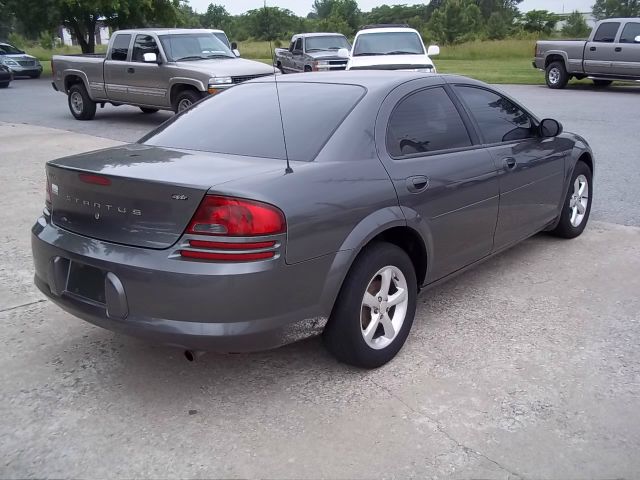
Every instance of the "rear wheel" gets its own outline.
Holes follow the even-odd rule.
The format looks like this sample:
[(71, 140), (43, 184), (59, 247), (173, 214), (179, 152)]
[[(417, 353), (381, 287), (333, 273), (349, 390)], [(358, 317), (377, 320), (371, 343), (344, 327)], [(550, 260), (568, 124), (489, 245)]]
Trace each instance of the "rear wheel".
[(143, 113), (148, 114), (158, 113), (159, 109), (153, 108), (140, 107), (140, 109)]
[(9, 86), (10, 82), (4, 82), (0, 83), (0, 88), (7, 88)]
[(405, 251), (394, 245), (386, 243), (374, 243), (360, 253), (345, 280), (323, 335), (325, 346), (341, 362), (364, 368), (377, 368), (389, 362), (403, 346), (411, 328), (415, 314), (417, 291), (417, 282), (415, 270), (411, 261)]
[(609, 80), (599, 80), (595, 79), (597, 80), (593, 80), (594, 86), (597, 88), (605, 88), (611, 85), (613, 82)]
[(194, 104), (199, 101), (202, 97), (198, 91), (192, 90), (184, 90), (177, 95), (174, 104), (174, 112), (179, 113), (189, 108)]
[(89, 96), (83, 84), (75, 84), (68, 90), (68, 103), (70, 111), (75, 118), (79, 120), (90, 120), (95, 117), (96, 109), (96, 104)]
[(569, 81), (569, 75), (562, 61), (556, 61), (549, 64), (546, 69), (545, 79), (548, 87), (554, 89), (561, 89), (565, 88)]
[(312, 72), (312, 68), (311, 67), (307, 65), (307, 66), (304, 67), (304, 72)]
[(558, 225), (552, 232), (554, 235), (565, 238), (574, 238), (580, 235), (584, 230), (588, 221), (590, 213), (593, 193), (592, 182), (592, 172), (585, 163), (580, 161), (576, 164), (565, 200)]

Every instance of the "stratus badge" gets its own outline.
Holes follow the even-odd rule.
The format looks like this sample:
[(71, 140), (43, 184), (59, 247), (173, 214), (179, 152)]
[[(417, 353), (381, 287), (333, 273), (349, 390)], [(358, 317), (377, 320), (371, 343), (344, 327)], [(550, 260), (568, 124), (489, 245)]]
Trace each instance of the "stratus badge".
[(179, 194), (174, 194), (170, 196), (172, 197), (171, 198), (175, 200), (187, 200), (188, 198), (188, 196), (187, 195)]

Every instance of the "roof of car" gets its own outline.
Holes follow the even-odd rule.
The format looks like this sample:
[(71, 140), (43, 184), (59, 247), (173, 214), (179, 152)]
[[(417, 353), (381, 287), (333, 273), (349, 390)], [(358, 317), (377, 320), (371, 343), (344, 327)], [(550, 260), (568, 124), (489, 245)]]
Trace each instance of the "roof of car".
[(215, 30), (209, 29), (195, 29), (173, 28), (139, 28), (135, 29), (118, 30), (113, 34), (130, 34), (138, 32), (155, 33), (156, 35), (171, 34), (179, 34), (210, 33)]
[(305, 37), (303, 38), (314, 37), (335, 36), (344, 36), (344, 35), (340, 33), (322, 32), (313, 32), (311, 33), (304, 33), (293, 35), (292, 39), (294, 38)]
[(408, 27), (384, 27), (382, 28), (369, 28), (358, 31), (357, 35), (369, 34), (376, 33), (403, 33), (407, 32), (418, 33), (415, 29)]

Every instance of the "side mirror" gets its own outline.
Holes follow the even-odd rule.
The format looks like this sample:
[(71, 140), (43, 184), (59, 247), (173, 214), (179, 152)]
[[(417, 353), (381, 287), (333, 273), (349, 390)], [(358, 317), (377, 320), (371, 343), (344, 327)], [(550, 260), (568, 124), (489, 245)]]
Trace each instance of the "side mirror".
[(237, 57), (240, 57), (240, 53), (238, 49), (237, 48), (233, 48), (235, 49), (232, 49), (232, 53)]
[(556, 120), (552, 119), (544, 119), (540, 124), (540, 133), (542, 137), (546, 138), (555, 137), (559, 135), (563, 132), (563, 127), (561, 123)]
[(152, 52), (148, 52), (143, 54), (143, 57), (144, 63), (158, 63), (158, 58), (156, 53)]
[(437, 56), (440, 54), (440, 50), (439, 46), (435, 45), (430, 45), (427, 50), (427, 54), (429, 57), (433, 56)]
[(347, 59), (350, 57), (350, 53), (348, 49), (344, 48), (341, 48), (337, 51), (337, 55), (338, 57)]
[(237, 42), (231, 42), (231, 50), (236, 50), (238, 49), (238, 45)]

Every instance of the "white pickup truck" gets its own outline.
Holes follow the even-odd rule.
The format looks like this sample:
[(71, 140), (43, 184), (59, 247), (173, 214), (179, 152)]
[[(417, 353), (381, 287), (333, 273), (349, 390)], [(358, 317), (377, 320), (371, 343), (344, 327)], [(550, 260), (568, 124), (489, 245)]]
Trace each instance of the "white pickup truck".
[(440, 51), (439, 46), (431, 45), (426, 49), (419, 33), (415, 30), (405, 25), (370, 25), (362, 28), (356, 35), (350, 55), (347, 70), (371, 69), (384, 70), (403, 70), (422, 71), (436, 74), (436, 69), (430, 57), (439, 55)]

